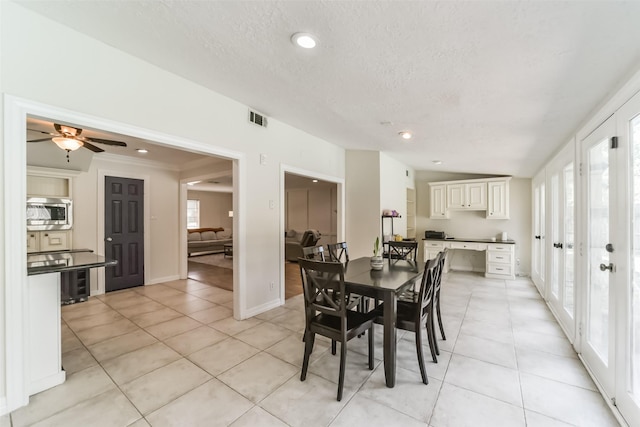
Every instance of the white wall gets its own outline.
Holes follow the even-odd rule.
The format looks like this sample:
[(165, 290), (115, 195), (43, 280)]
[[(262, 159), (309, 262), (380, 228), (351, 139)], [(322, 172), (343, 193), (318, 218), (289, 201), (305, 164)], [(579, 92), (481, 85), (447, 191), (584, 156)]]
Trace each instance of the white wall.
[[(355, 258), (363, 256), (371, 256), (375, 240), (378, 236), (382, 239), (381, 220), (382, 211), (386, 209), (394, 209), (403, 214), (406, 209), (406, 188), (414, 188), (414, 171), (405, 165), (382, 152), (354, 150), (348, 150), (346, 154), (347, 240), (349, 247), (350, 257)], [(394, 234), (406, 235), (406, 218), (394, 218)], [(385, 234), (390, 233), (391, 229), (390, 219), (385, 219)]]
[(209, 227), (213, 228), (218, 227), (223, 227), (226, 232), (231, 232), (233, 227), (232, 222), (233, 218), (229, 217), (228, 213), (232, 210), (232, 199), (233, 195), (230, 193), (202, 191), (195, 191), (189, 190), (187, 196), (189, 200), (200, 200), (200, 228)]
[[(344, 149), (271, 118), (267, 130), (247, 122), (247, 106), (163, 70), (31, 12), (13, 2), (0, 2), (0, 37), (2, 41), (0, 55), (0, 92), (23, 99), (152, 132), (171, 136), (180, 141), (211, 145), (217, 149), (241, 154), (239, 180), (234, 182), (241, 190), (238, 196), (239, 215), (236, 219), (243, 229), (240, 237), (238, 263), (243, 267), (238, 279), (246, 297), (241, 302), (241, 316), (250, 315), (280, 304), (279, 288), (270, 289), (269, 282), (280, 282), (280, 238), (283, 231), (279, 229), (280, 165), (284, 164), (330, 177), (344, 178), (345, 162)], [(77, 53), (81, 66), (62, 66), (60, 51)], [(157, 265), (158, 274), (164, 274), (171, 270), (178, 275), (178, 263), (170, 261), (164, 266)], [(25, 141), (5, 140), (3, 131), (0, 143), (0, 152)], [(0, 251), (13, 246), (0, 233)], [(158, 223), (158, 229), (172, 228), (178, 234), (178, 227)], [(259, 161), (261, 152), (267, 155), (267, 162), (262, 166)], [(0, 400), (4, 394), (4, 376), (0, 381)], [(0, 354), (5, 354), (5, 343), (3, 338), (0, 343)], [(4, 256), (0, 262), (0, 271), (4, 273)], [(10, 225), (2, 218), (1, 230)], [(16, 176), (17, 183), (24, 182), (25, 177)], [(0, 319), (4, 319), (5, 313), (2, 309)], [(22, 229), (24, 224), (14, 224)], [(171, 240), (177, 241), (177, 234)], [(3, 289), (8, 285), (3, 281)]]
[(351, 258), (356, 258), (364, 256), (372, 256), (373, 247), (376, 237), (380, 235), (380, 202), (381, 198), (380, 191), (380, 153), (372, 151), (347, 150), (346, 155), (346, 240)]
[[(495, 236), (504, 231), (508, 233), (509, 238), (515, 240), (515, 255), (520, 264), (516, 266), (516, 274), (530, 276), (531, 268), (531, 180), (522, 178), (512, 178), (510, 182), (510, 220), (492, 220), (486, 219), (486, 211), (461, 211), (451, 212), (450, 219), (429, 219), (430, 203), (430, 193), (428, 182), (433, 182), (466, 179), (483, 178), (487, 176), (445, 173), (430, 171), (418, 171), (416, 175), (417, 208), (416, 219), (417, 239), (423, 239), (425, 230), (445, 231), (448, 235), (458, 238), (489, 238)], [(451, 260), (454, 265), (463, 265), (478, 269), (484, 270), (485, 257), (483, 252), (477, 254), (467, 251), (454, 255), (459, 258)]]

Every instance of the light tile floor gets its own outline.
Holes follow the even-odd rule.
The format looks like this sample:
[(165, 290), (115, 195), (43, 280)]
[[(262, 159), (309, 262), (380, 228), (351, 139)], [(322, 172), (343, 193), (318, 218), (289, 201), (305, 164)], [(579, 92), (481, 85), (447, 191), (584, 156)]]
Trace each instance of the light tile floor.
[(232, 293), (188, 279), (92, 297), (88, 302), (62, 307), (63, 363), (68, 375), (66, 383), (31, 397), (30, 405), (0, 418), (0, 427), (33, 425), (54, 426), (317, 426), (429, 426), (433, 427), (482, 426), (618, 426), (615, 419), (529, 279), (493, 280), (472, 274), (449, 273), (442, 288), (442, 310), (447, 340), (439, 340), (441, 351), (438, 364), (434, 364), (425, 346), (429, 384), (422, 384), (417, 363), (413, 333), (398, 332), (397, 387), (385, 388), (382, 361), (382, 327), (376, 329), (376, 366), (372, 372), (367, 369), (367, 339), (353, 339), (349, 344), (344, 400), (336, 402), (339, 357), (330, 354), (328, 341), (318, 338), (305, 383), (299, 380), (303, 351), (302, 335), (304, 318), (302, 296), (289, 299), (283, 306), (241, 322), (232, 319)]

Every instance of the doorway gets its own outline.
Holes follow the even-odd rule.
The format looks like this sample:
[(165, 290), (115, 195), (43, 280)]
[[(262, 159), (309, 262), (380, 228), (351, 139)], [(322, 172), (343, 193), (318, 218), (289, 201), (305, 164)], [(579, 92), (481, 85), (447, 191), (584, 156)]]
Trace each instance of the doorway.
[[(284, 173), (284, 232), (285, 236), (284, 253), (285, 299), (289, 299), (302, 293), (302, 288), (300, 272), (296, 259), (302, 255), (302, 247), (308, 244), (315, 246), (325, 246), (329, 244), (338, 242), (338, 208), (338, 183), (327, 181), (318, 178), (290, 173)], [(313, 241), (307, 239), (303, 240), (307, 231), (319, 232), (319, 240)]]
[(234, 256), (233, 245), (233, 219), (234, 215), (233, 206), (233, 179), (229, 164), (229, 169), (209, 176), (202, 176), (187, 182), (187, 202), (186, 206), (187, 228), (187, 277), (191, 279), (233, 292), (233, 260)]

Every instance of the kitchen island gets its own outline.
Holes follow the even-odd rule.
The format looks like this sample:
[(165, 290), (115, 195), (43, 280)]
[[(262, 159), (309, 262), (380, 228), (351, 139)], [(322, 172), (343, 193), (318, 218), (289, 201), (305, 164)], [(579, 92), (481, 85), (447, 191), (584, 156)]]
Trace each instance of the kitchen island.
[(113, 266), (117, 261), (109, 260), (88, 250), (70, 250), (66, 251), (37, 253), (27, 255), (27, 296), (29, 300), (28, 323), (28, 334), (26, 338), (27, 362), (28, 394), (31, 395), (65, 382), (65, 373), (62, 368), (61, 335), (61, 292), (60, 288), (61, 280), (61, 273), (75, 270)]

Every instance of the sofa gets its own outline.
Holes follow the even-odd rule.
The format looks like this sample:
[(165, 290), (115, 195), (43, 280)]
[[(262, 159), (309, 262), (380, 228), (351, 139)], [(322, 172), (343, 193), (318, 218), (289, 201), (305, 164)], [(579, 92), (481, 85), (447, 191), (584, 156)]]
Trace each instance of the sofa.
[(215, 228), (208, 228), (188, 229), (188, 255), (190, 256), (195, 253), (206, 252), (223, 252), (225, 244), (231, 244), (233, 241), (231, 232), (225, 232), (225, 229), (221, 227)]
[(286, 232), (285, 239), (285, 258), (287, 261), (296, 262), (299, 257), (303, 257), (303, 249), (301, 248), (315, 246), (321, 238), (321, 235), (319, 231), (312, 229), (308, 229), (301, 233), (295, 230), (290, 230)]

